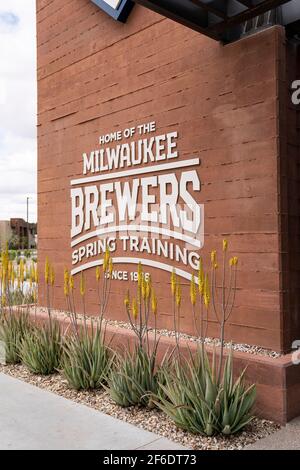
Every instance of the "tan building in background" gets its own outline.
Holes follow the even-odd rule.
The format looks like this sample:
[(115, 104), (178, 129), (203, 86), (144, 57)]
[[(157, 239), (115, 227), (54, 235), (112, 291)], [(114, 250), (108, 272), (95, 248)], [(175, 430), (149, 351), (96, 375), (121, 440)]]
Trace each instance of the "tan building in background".
[(7, 221), (4, 220), (0, 221), (0, 246), (1, 248), (5, 247), (13, 235), (12, 229), (11, 226), (10, 221)]
[[(20, 218), (13, 218), (8, 221), (0, 221), (0, 244), (1, 248), (5, 248), (6, 244), (12, 245), (9, 247), (17, 249), (36, 248), (37, 240), (37, 223), (28, 223), (24, 220)], [(28, 235), (29, 237), (29, 244), (28, 241)]]

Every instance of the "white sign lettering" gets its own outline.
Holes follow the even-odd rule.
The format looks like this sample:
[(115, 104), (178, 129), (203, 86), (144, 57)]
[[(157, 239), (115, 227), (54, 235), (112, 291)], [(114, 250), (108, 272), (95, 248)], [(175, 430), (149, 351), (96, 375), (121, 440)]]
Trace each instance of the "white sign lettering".
[[(156, 135), (156, 123), (153, 122), (99, 136), (99, 147), (82, 155), (82, 178), (71, 181), (71, 206), (72, 210), (71, 245), (74, 249), (72, 254), (73, 274), (101, 263), (99, 259), (92, 261), (88, 260), (103, 254), (107, 245), (112, 252), (124, 252), (127, 256), (115, 258), (115, 262), (130, 264), (138, 263), (141, 259), (135, 257), (148, 255), (150, 259), (143, 259), (144, 264), (169, 271), (173, 269), (171, 265), (153, 261), (152, 257), (156, 256), (197, 269), (199, 261), (199, 250), (203, 247), (204, 219), (203, 206), (198, 204), (201, 182), (197, 171), (200, 164), (199, 158), (181, 159), (177, 148), (178, 138), (178, 131)], [(177, 269), (178, 274), (189, 279), (191, 274)], [(89, 242), (93, 238), (98, 240)]]

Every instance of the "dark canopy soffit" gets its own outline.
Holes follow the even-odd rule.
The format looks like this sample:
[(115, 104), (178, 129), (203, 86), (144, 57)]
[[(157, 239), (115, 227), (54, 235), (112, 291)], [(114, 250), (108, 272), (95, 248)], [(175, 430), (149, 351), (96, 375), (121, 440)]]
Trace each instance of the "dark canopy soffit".
[(117, 20), (122, 21), (126, 20), (134, 4), (137, 3), (162, 15), (172, 19), (190, 28), (208, 36), (216, 40), (224, 42), (231, 42), (240, 38), (244, 35), (275, 24), (281, 24), (287, 27), (288, 32), (294, 36), (300, 34), (300, 0), (133, 0), (91, 0), (97, 5)]

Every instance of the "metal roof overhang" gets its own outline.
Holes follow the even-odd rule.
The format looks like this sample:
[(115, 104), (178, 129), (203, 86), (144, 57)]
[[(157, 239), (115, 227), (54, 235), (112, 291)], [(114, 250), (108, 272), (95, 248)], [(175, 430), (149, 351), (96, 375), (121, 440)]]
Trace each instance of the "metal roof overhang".
[(287, 27), (289, 34), (295, 36), (300, 34), (300, 0), (134, 0), (135, 2), (160, 14), (176, 21), (211, 38), (225, 43), (234, 41), (240, 39), (247, 30), (247, 24), (254, 22), (254, 24), (264, 27), (276, 24), (281, 24)]

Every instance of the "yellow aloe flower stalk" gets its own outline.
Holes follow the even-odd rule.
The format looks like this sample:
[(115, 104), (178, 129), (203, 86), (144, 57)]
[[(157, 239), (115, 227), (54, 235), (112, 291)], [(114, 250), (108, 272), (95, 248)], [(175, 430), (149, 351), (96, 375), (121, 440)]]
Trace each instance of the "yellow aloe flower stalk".
[(101, 271), (99, 265), (96, 269), (96, 278), (97, 282), (99, 282), (101, 278)]
[(141, 287), (143, 301), (144, 300), (146, 299), (146, 281), (143, 275), (142, 280)]
[(35, 281), (35, 272), (33, 264), (30, 269), (30, 278), (32, 285)]
[(201, 258), (199, 263), (198, 278), (198, 286), (200, 295), (203, 296), (204, 292), (204, 276), (203, 263)]
[(54, 286), (55, 282), (55, 271), (53, 267), (51, 265), (50, 272), (50, 283), (52, 287)]
[(196, 289), (195, 278), (193, 273), (190, 285), (190, 297), (191, 303), (194, 307), (196, 303), (196, 293), (197, 293)]
[[(50, 277), (50, 265), (48, 256), (47, 255), (45, 262), (45, 282), (48, 286), (49, 283)], [(22, 263), (22, 260), (21, 261)]]
[(8, 280), (10, 283), (11, 279), (12, 269), (12, 265), (11, 261), (9, 261), (8, 266)]
[(176, 285), (177, 281), (176, 277), (176, 273), (175, 269), (172, 270), (171, 279), (171, 288), (172, 294), (175, 298), (176, 292)]
[(6, 273), (7, 273), (8, 269), (9, 259), (9, 255), (8, 248), (7, 246), (6, 250), (1, 253), (1, 260), (3, 268), (3, 272)]
[(132, 303), (132, 314), (134, 319), (136, 320), (138, 317), (138, 306), (136, 298), (133, 298)]
[(216, 254), (217, 256), (216, 250), (213, 250), (211, 253), (211, 263), (213, 267), (216, 263)]
[(34, 280), (35, 278), (35, 283), (38, 284), (39, 278), (38, 273), (38, 269), (36, 265), (35, 269)]
[(210, 294), (209, 279), (207, 274), (206, 273), (205, 280), (204, 297), (204, 304), (206, 308), (207, 309), (208, 309), (210, 302)]
[(229, 260), (229, 264), (231, 268), (232, 267), (237, 266), (238, 262), (238, 257), (233, 257)]
[(146, 299), (148, 300), (150, 297), (152, 289), (151, 281), (151, 277), (150, 276), (148, 280), (147, 278), (146, 285)]
[(80, 282), (80, 293), (83, 298), (85, 295), (86, 287), (85, 282), (85, 278), (83, 272), (81, 273)]
[(154, 315), (157, 315), (157, 299), (156, 295), (154, 291), (152, 291), (151, 300), (151, 305), (152, 311)]
[(69, 296), (69, 272), (66, 268), (64, 271), (64, 294), (66, 297)]
[(143, 263), (139, 262), (138, 267), (138, 287), (140, 287), (141, 289), (142, 285), (144, 276), (143, 275), (143, 269), (142, 264)]
[(107, 247), (105, 252), (103, 266), (103, 271), (106, 272), (107, 272), (108, 268), (109, 268), (110, 252), (108, 247)]
[(226, 252), (228, 248), (228, 242), (225, 238), (223, 241), (223, 251)]
[(24, 263), (22, 259), (21, 259), (19, 268), (20, 282), (23, 283), (24, 281)]
[(71, 275), (69, 277), (69, 288), (71, 292), (74, 290), (74, 277), (75, 276)]

